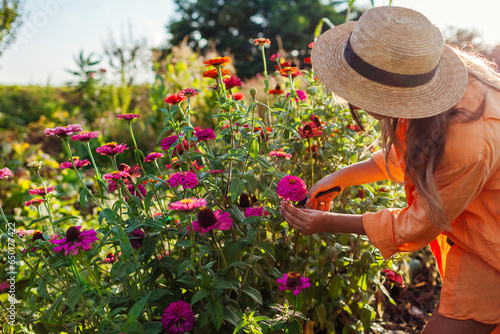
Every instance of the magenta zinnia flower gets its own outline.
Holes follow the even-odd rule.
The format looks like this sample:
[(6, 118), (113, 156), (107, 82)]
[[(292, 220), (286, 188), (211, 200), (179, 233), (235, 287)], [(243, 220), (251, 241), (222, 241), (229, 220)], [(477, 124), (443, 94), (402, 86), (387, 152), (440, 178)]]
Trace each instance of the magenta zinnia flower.
[(389, 269), (385, 269), (381, 271), (388, 277), (389, 282), (398, 284), (400, 286), (404, 286), (404, 281), (402, 275), (401, 275), (397, 273), (393, 270)]
[(144, 239), (145, 233), (141, 230), (143, 229), (139, 229), (132, 231), (129, 235), (129, 239), (132, 246), (132, 248), (137, 249), (141, 247)]
[(201, 198), (188, 198), (175, 202), (171, 203), (168, 208), (169, 210), (186, 211), (190, 211), (200, 207), (203, 207), (207, 205), (207, 201), (205, 199)]
[(263, 207), (247, 207), (244, 213), (245, 217), (255, 216), (260, 217), (265, 213), (266, 214), (268, 213), (264, 211)]
[(216, 136), (213, 130), (209, 128), (205, 129), (202, 129), (195, 131), (195, 137), (197, 138), (197, 142), (204, 141), (206, 141), (210, 139), (216, 139)]
[(210, 209), (206, 207), (204, 207), (199, 210), (198, 215), (198, 219), (193, 222), (193, 231), (201, 231), (201, 235), (212, 230), (227, 230), (231, 229), (232, 225), (232, 219), (229, 213), (218, 210), (214, 212)]
[(269, 154), (270, 157), (272, 157), (274, 156), (280, 159), (284, 159), (291, 160), (289, 159), (293, 156), (290, 154), (288, 154), (285, 152), (277, 150), (272, 150)]
[(0, 293), (3, 293), (4, 291), (9, 289), (11, 284), (6, 281), (5, 281), (1, 283), (0, 284)]
[(81, 231), (81, 226), (76, 227), (72, 226), (67, 229), (65, 238), (53, 240), (52, 243), (58, 246), (53, 249), (56, 253), (64, 250), (66, 256), (70, 255), (77, 255), (80, 250), (84, 250), (87, 251), (91, 249), (92, 244), (98, 241), (95, 230), (91, 229), (87, 231), (85, 230)]
[(196, 89), (190, 88), (186, 88), (182, 90), (181, 90), (180, 94), (181, 94), (189, 98), (198, 94), (198, 91)]
[[(307, 99), (307, 93), (303, 90), (296, 90), (295, 93), (296, 94), (295, 97), (296, 102), (303, 101)], [(286, 99), (287, 97), (287, 100), (290, 96), (290, 93), (287, 93)]]
[(212, 174), (223, 174), (224, 172), (224, 170), (210, 170), (209, 173)]
[(110, 142), (96, 149), (96, 152), (101, 154), (102, 155), (111, 156), (115, 156), (120, 153), (124, 152), (124, 151), (129, 149), (126, 144), (118, 144), (115, 142)]
[(65, 138), (69, 136), (83, 131), (82, 126), (79, 124), (71, 124), (65, 127), (57, 127), (52, 129), (50, 128), (45, 129), (44, 132), (47, 136), (58, 136), (62, 138)]
[[(167, 137), (162, 140), (161, 147), (163, 150), (167, 150), (178, 140), (178, 136), (177, 135), (173, 135), (168, 137)], [(179, 141), (180, 143), (180, 140)]]
[(13, 177), (13, 173), (12, 172), (9, 168), (5, 167), (1, 169), (0, 170), (0, 179), (8, 179), (9, 177)]
[[(43, 187), (37, 187), (39, 188), (31, 189), (29, 190), (29, 194), (32, 195), (39, 195), (44, 196), (46, 195), (45, 190)], [(47, 193), (54, 191), (55, 187), (56, 186), (51, 186), (53, 187), (47, 187)]]
[(285, 200), (299, 201), (306, 197), (307, 193), (307, 188), (303, 180), (296, 176), (291, 175), (287, 175), (277, 183), (277, 194)]
[[(90, 165), (90, 161), (87, 159), (81, 160), (80, 161), (78, 157), (74, 157), (73, 160), (77, 169), (79, 169), (85, 166)], [(72, 169), (73, 167), (72, 163), (70, 162), (62, 162), (60, 165), (60, 169)]]
[(174, 188), (180, 185), (182, 185), (183, 189), (192, 188), (193, 188), (198, 185), (198, 180), (194, 172), (188, 171), (182, 171), (172, 174), (168, 180), (169, 185)]
[(116, 115), (117, 118), (126, 120), (126, 121), (130, 122), (134, 119), (139, 118), (142, 116), (139, 114), (120, 114)]
[(235, 75), (232, 75), (231, 77), (223, 79), (223, 82), (228, 90), (232, 89), (232, 88), (241, 86), (242, 84), (242, 80)]
[[(143, 198), (144, 198), (147, 193), (147, 191), (143, 184), (137, 184), (137, 187), (135, 187), (133, 183), (129, 183), (127, 186), (127, 188), (131, 194), (142, 199)], [(124, 193), (124, 197), (126, 201), (128, 201), (128, 197)]]
[(299, 274), (292, 271), (288, 274), (284, 274), (282, 278), (276, 280), (277, 283), (282, 284), (278, 287), (281, 291), (290, 290), (292, 291), (294, 295), (298, 295), (304, 288), (310, 287), (310, 282), (309, 278), (304, 277)]
[(195, 317), (190, 304), (184, 301), (180, 300), (172, 303), (165, 309), (164, 313), (161, 318), (161, 322), (163, 327), (167, 334), (183, 334), (192, 330), (196, 321)]
[(158, 158), (164, 157), (163, 153), (155, 152), (153, 152), (151, 153), (145, 157), (145, 162), (148, 162), (156, 160)]
[(99, 136), (99, 132), (97, 131), (93, 131), (91, 132), (82, 132), (76, 135), (71, 136), (73, 142), (74, 140), (78, 141), (85, 142), (85, 143), (90, 141), (91, 139), (96, 138)]

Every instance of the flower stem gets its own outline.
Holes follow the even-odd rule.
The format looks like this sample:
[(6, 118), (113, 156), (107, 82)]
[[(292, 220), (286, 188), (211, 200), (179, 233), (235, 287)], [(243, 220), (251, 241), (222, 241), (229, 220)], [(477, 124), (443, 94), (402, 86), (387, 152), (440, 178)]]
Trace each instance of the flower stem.
[(44, 205), (47, 211), (49, 217), (49, 221), (51, 224), (54, 233), (58, 232), (62, 232), (54, 225), (54, 221), (50, 204), (50, 198), (45, 196), (48, 195), (47, 190), (47, 188), (38, 170), (37, 169), (36, 173), (43, 187), (46, 195), (41, 197), (45, 198), (44, 199)]

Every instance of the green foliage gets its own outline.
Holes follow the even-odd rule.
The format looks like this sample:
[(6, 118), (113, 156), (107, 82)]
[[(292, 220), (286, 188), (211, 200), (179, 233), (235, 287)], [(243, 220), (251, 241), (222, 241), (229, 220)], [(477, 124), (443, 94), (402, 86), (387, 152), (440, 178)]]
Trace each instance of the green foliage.
[(203, 0), (193, 1), (175, 0), (180, 18), (169, 23), (168, 30), (172, 37), (169, 42), (171, 46), (177, 45), (187, 37), (187, 44), (194, 49), (209, 50), (213, 48), (225, 55), (232, 55), (236, 61), (235, 67), (239, 76), (247, 78), (263, 71), (259, 48), (252, 42), (256, 38), (267, 38), (272, 41), (269, 52), (273, 53), (280, 52), (283, 56), (287, 53), (297, 49), (300, 61), (306, 57), (307, 45), (313, 41), (314, 29), (323, 17), (330, 19), (335, 25), (345, 22), (345, 11), (337, 12), (335, 5), (339, 1), (301, 0), (284, 0), (274, 1), (260, 0), (248, 1), (226, 0)]
[(20, 0), (2, 0), (2, 5), (0, 9), (0, 56), (5, 49), (14, 41), (17, 30), (20, 26), (22, 22), (21, 19), (22, 8)]

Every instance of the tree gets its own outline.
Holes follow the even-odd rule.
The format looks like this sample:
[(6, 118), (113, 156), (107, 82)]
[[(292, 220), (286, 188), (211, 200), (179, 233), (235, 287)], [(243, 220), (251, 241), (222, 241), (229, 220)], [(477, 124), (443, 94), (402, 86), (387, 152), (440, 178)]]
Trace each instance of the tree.
[(0, 9), (0, 55), (14, 40), (15, 34), (17, 30), (21, 24), (21, 9), (20, 0), (2, 0), (2, 6)]
[(335, 25), (345, 22), (346, 11), (337, 12), (335, 5), (346, 2), (327, 0), (251, 0), (247, 1), (231, 0), (174, 0), (181, 16), (178, 20), (171, 22), (167, 27), (172, 36), (169, 42), (168, 49), (178, 44), (186, 38), (189, 46), (202, 51), (208, 48), (215, 48), (221, 55), (232, 55), (239, 76), (248, 77), (263, 71), (263, 67), (259, 50), (253, 43), (254, 38), (268, 38), (272, 42), (269, 50), (269, 54), (284, 50), (289, 51), (297, 50), (294, 54), (302, 57), (307, 57), (308, 44), (313, 41), (315, 28), (322, 18), (327, 18)]

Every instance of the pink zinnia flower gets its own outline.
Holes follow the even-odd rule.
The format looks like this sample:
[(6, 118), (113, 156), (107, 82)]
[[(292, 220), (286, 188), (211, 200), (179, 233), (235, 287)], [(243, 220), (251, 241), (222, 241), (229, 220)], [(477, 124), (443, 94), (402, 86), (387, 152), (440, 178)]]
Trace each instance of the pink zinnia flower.
[(145, 162), (148, 162), (156, 160), (158, 158), (164, 157), (163, 153), (155, 152), (153, 152), (151, 153), (145, 157)]
[(142, 116), (139, 114), (120, 114), (116, 115), (117, 118), (126, 120), (126, 121), (130, 122), (134, 119), (139, 118)]
[(5, 281), (1, 283), (0, 284), (0, 293), (2, 293), (6, 290), (10, 289), (10, 285), (12, 285), (6, 281)]
[[(147, 191), (143, 184), (138, 184), (137, 187), (133, 186), (135, 185), (131, 183), (127, 185), (127, 188), (131, 194), (142, 199), (143, 198), (144, 198), (147, 193)], [(126, 201), (128, 201), (128, 197), (124, 194), (124, 197)]]
[(271, 54), (270, 59), (272, 61), (276, 61), (274, 60), (278, 59), (278, 62), (280, 57), (281, 57), (280, 53), (277, 53), (272, 55)]
[(198, 180), (194, 172), (188, 171), (183, 171), (172, 174), (167, 182), (168, 182), (170, 186), (174, 188), (180, 185), (182, 185), (183, 189), (192, 188), (193, 188), (198, 185)]
[(121, 253), (115, 254), (111, 252), (108, 252), (105, 259), (100, 262), (111, 264), (117, 261), (118, 257), (119, 255), (120, 257)]
[(389, 282), (398, 284), (400, 286), (404, 286), (404, 281), (402, 275), (401, 275), (397, 273), (393, 270), (389, 269), (385, 269), (381, 271), (388, 277)]
[[(46, 195), (45, 190), (43, 187), (37, 187), (39, 188), (31, 189), (29, 190), (29, 194), (32, 195), (39, 195), (44, 196)], [(55, 186), (51, 186), (53, 187), (47, 187), (47, 193), (49, 193), (55, 190)]]
[(242, 84), (242, 80), (235, 75), (232, 75), (231, 77), (223, 79), (223, 82), (228, 90), (229, 90), (235, 87), (240, 87)]
[(277, 150), (272, 150), (269, 154), (270, 157), (272, 157), (274, 156), (280, 159), (284, 159), (291, 160), (289, 159), (293, 156), (290, 154), (288, 154), (285, 152)]
[(206, 141), (210, 139), (216, 139), (216, 136), (213, 130), (209, 128), (205, 129), (202, 129), (195, 131), (195, 137), (197, 138), (197, 142), (204, 141)]
[(113, 171), (113, 172), (105, 174), (104, 178), (107, 182), (108, 188), (110, 192), (114, 192), (118, 187), (119, 183), (120, 185), (120, 180), (124, 180), (125, 184), (131, 182), (128, 180), (129, 174), (123, 171)]
[(1, 169), (0, 170), (0, 179), (8, 179), (9, 177), (13, 177), (13, 173), (12, 172), (9, 168), (5, 167)]
[(187, 98), (185, 95), (181, 94), (172, 94), (165, 99), (165, 103), (175, 105), (187, 99)]
[(88, 251), (91, 247), (98, 239), (96, 236), (96, 231), (92, 229), (80, 231), (82, 226), (74, 227), (76, 226), (72, 226), (67, 229), (65, 238), (53, 240), (52, 243), (58, 245), (52, 249), (56, 252), (64, 251), (66, 256), (70, 255), (77, 255), (80, 250)]
[[(74, 157), (73, 160), (77, 169), (79, 169), (85, 166), (90, 165), (90, 161), (88, 159), (80, 160), (76, 157)], [(70, 162), (62, 162), (60, 165), (60, 169), (72, 169), (73, 167), (72, 163)]]
[[(296, 90), (295, 93), (296, 93), (295, 100), (296, 102), (303, 101), (307, 99), (307, 93), (303, 90)], [(286, 98), (288, 99), (290, 97), (290, 93), (287, 93)]]
[(124, 152), (124, 151), (129, 149), (126, 144), (118, 144), (115, 142), (110, 142), (96, 149), (96, 152), (101, 154), (102, 155), (111, 156), (115, 156), (120, 153)]
[(199, 231), (203, 234), (208, 232), (211, 230), (227, 230), (231, 229), (232, 225), (232, 220), (229, 213), (218, 210), (214, 212), (211, 209), (204, 207), (199, 210), (198, 215), (198, 219), (193, 222), (193, 231)]
[(45, 129), (44, 132), (47, 136), (58, 136), (62, 138), (65, 138), (69, 136), (83, 131), (82, 126), (79, 124), (71, 124), (65, 127), (57, 127), (52, 129), (50, 128)]
[(267, 212), (265, 212), (263, 207), (247, 207), (244, 213), (245, 217), (255, 216), (260, 217), (264, 214), (267, 214)]
[(224, 172), (224, 170), (210, 170), (209, 173), (212, 174), (223, 174)]
[(132, 178), (132, 179), (141, 177), (142, 173), (140, 171), (141, 168), (139, 164), (134, 165), (136, 166), (131, 167), (128, 165), (122, 162), (118, 168), (118, 170), (123, 172), (127, 174), (128, 176)]
[(17, 230), (16, 232), (19, 237), (21, 237), (25, 235), (31, 235), (36, 231), (32, 229), (28, 230), (20, 229), (22, 230)]
[(163, 326), (164, 331), (168, 334), (182, 334), (188, 332), (192, 330), (196, 321), (196, 319), (189, 303), (179, 300), (179, 301), (171, 303), (165, 310), (161, 318), (161, 322)]
[(143, 229), (139, 229), (132, 231), (129, 235), (129, 239), (133, 249), (139, 249), (142, 245), (145, 235), (145, 233), (141, 230)]
[(28, 206), (32, 205), (36, 207), (40, 206), (43, 202), (44, 200), (41, 198), (37, 198), (24, 202), (25, 207), (26, 206)]
[(190, 88), (186, 88), (182, 90), (181, 90), (180, 94), (184, 95), (185, 97), (189, 98), (198, 94), (198, 91), (196, 89)]
[(279, 289), (282, 291), (291, 290), (295, 296), (299, 294), (303, 289), (310, 287), (310, 282), (309, 278), (304, 277), (299, 274), (292, 271), (288, 274), (284, 274), (282, 278), (276, 280), (276, 282), (280, 284)]
[(85, 142), (85, 143), (90, 141), (91, 139), (96, 138), (99, 136), (99, 132), (97, 131), (93, 131), (91, 132), (82, 132), (76, 135), (71, 136), (73, 142), (74, 140), (78, 141)]
[(186, 211), (190, 211), (200, 207), (203, 207), (207, 205), (207, 201), (205, 199), (201, 198), (188, 198), (175, 202), (171, 203), (168, 208), (169, 210)]
[(285, 200), (299, 201), (306, 197), (307, 193), (307, 188), (303, 180), (296, 176), (291, 175), (287, 175), (277, 183), (277, 194)]

